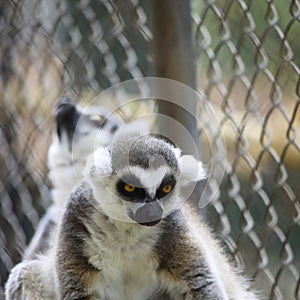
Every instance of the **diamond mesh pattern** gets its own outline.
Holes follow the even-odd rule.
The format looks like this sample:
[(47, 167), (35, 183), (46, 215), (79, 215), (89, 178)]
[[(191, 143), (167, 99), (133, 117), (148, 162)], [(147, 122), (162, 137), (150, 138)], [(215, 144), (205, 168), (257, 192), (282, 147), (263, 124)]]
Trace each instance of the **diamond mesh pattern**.
[[(277, 0), (260, 1), (244, 0), (191, 0), (194, 44), (197, 64), (196, 86), (204, 91), (220, 120), (222, 131), (227, 143), (227, 161), (220, 161), (226, 171), (220, 189), (220, 196), (211, 202), (206, 211), (207, 218), (240, 265), (244, 266), (248, 276), (252, 277), (256, 287), (265, 299), (300, 299), (300, 255), (298, 250), (300, 246), (300, 192), (298, 176), (300, 169), (300, 62), (299, 54), (300, 4), (298, 0), (281, 1)], [(0, 117), (0, 197), (0, 258), (1, 294), (10, 269), (20, 260), (22, 251), (32, 236), (35, 228), (50, 202), (50, 184), (47, 178), (46, 154), (51, 138), (50, 130), (53, 125), (51, 114), (58, 97), (64, 93), (76, 99), (88, 101), (101, 91), (115, 84), (128, 79), (154, 75), (149, 0), (89, 0), (73, 1), (69, 0), (53, 1), (20, 0), (16, 1), (1, 1), (0, 6), (0, 102), (1, 106)]]

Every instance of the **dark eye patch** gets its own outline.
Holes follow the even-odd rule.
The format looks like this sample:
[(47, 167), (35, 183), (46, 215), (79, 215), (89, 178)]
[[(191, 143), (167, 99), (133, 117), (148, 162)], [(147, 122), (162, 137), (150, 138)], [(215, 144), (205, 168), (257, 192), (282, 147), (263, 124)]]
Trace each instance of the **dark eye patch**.
[[(146, 196), (146, 192), (144, 188), (141, 187), (141, 183), (138, 178), (133, 175), (129, 174), (127, 175), (122, 177), (117, 183), (116, 187), (118, 192), (122, 197), (125, 200), (133, 202), (143, 202)], [(135, 187), (134, 191), (128, 192), (127, 188), (126, 190), (126, 185), (130, 185)]]
[(163, 190), (163, 188), (167, 185), (171, 185), (172, 187), (172, 188), (170, 192), (173, 190), (176, 184), (176, 181), (174, 175), (167, 175), (163, 180), (160, 186), (157, 190), (156, 195), (157, 199), (163, 198), (165, 196), (170, 193), (165, 193)]
[(119, 127), (119, 126), (115, 124), (116, 125), (113, 125), (111, 129), (110, 128), (111, 133), (115, 133)]

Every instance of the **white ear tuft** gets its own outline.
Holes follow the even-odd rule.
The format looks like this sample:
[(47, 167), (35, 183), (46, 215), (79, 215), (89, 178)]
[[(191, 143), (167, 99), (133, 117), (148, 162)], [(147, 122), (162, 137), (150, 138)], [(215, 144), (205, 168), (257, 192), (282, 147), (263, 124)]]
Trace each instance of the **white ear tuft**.
[(206, 179), (206, 171), (201, 161), (199, 161), (191, 155), (184, 155), (180, 157), (181, 169), (181, 181), (182, 179), (183, 183), (196, 182), (201, 180)]
[(174, 151), (175, 155), (177, 159), (180, 159), (181, 151), (179, 148), (175, 148)]
[(88, 179), (93, 179), (95, 180), (109, 176), (112, 172), (111, 156), (109, 151), (107, 147), (102, 147), (98, 149), (97, 149), (94, 153), (88, 156), (87, 161), (85, 168), (83, 172), (85, 178)]

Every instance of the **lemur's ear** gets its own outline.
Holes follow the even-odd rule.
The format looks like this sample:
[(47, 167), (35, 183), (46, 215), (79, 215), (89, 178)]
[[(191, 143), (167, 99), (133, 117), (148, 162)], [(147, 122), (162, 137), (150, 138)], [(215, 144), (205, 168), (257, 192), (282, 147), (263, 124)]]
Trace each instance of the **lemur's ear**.
[(85, 168), (83, 172), (86, 179), (91, 179), (95, 181), (99, 179), (107, 177), (111, 175), (113, 170), (112, 168), (111, 159), (111, 154), (109, 148), (105, 147), (102, 147), (97, 149), (94, 153), (88, 156), (87, 161)]
[(206, 179), (206, 170), (201, 161), (199, 161), (191, 155), (182, 155), (179, 160), (181, 165), (181, 171), (180, 178), (182, 181), (182, 183), (186, 184), (190, 182), (198, 182), (198, 181)]

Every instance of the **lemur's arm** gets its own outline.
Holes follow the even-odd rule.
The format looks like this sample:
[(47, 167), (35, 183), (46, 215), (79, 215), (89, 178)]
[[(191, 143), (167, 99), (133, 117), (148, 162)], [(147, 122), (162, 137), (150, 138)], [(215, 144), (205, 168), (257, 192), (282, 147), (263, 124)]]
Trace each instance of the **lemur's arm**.
[(89, 234), (83, 221), (82, 220), (82, 213), (88, 213), (90, 210), (83, 208), (82, 210), (82, 205), (75, 205), (79, 202), (84, 200), (82, 195), (78, 197), (71, 194), (75, 201), (70, 201), (66, 210), (65, 210), (59, 230), (58, 243), (56, 251), (56, 276), (58, 288), (58, 299), (64, 300), (77, 299), (88, 300), (92, 299), (92, 292), (91, 287), (93, 284), (93, 277), (100, 271), (93, 266), (90, 264), (84, 252), (84, 244), (87, 238), (89, 240)]
[(179, 296), (177, 292), (178, 286), (183, 289), (178, 293), (185, 299), (221, 300), (229, 299), (222, 284), (219, 281), (212, 267), (198, 245), (197, 241), (193, 239), (193, 235), (184, 218), (180, 211), (176, 211), (163, 220), (163, 225), (164, 231), (157, 246), (157, 254), (160, 265), (160, 271), (163, 277), (163, 281), (167, 285), (166, 289)]

